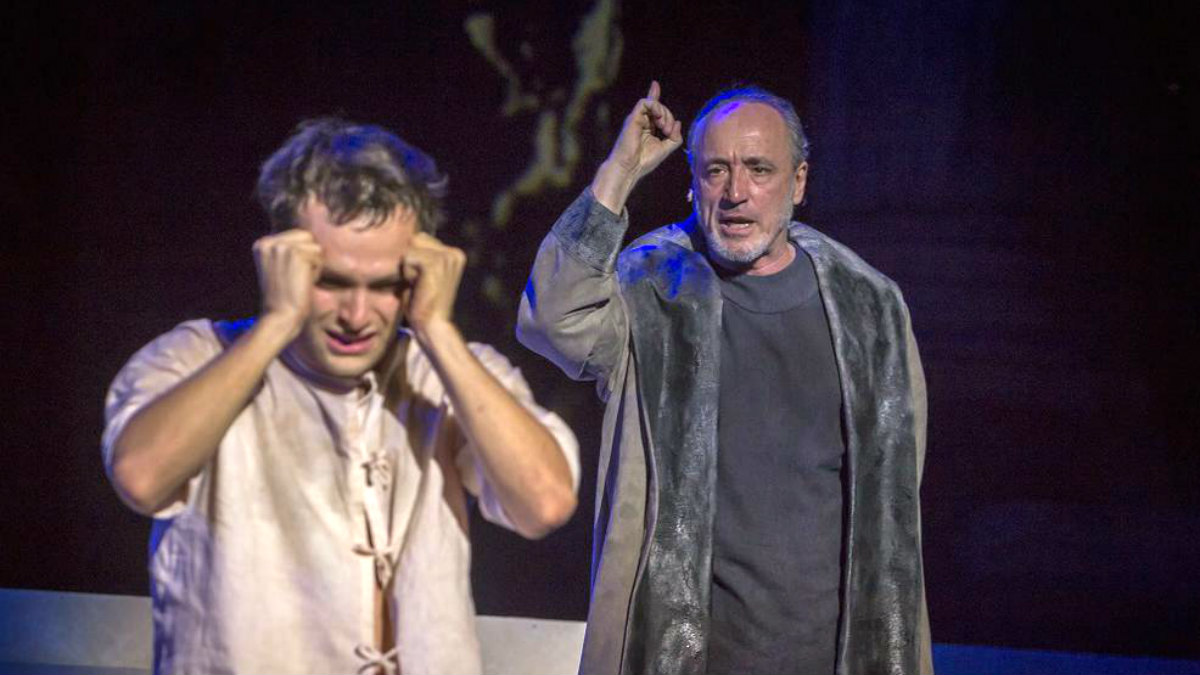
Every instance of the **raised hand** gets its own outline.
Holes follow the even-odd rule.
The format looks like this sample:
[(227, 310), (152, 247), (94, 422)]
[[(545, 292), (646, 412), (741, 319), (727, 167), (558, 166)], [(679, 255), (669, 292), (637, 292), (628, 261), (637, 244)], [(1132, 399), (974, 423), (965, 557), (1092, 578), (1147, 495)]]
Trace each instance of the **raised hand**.
[(262, 317), (272, 317), (280, 320), (297, 333), (310, 312), (313, 287), (322, 266), (322, 249), (308, 230), (293, 229), (261, 238), (254, 243), (253, 248), (262, 299)]
[(405, 294), (404, 312), (408, 323), (419, 339), (423, 339), (428, 329), (437, 322), (450, 323), (452, 319), (452, 311), (466, 261), (466, 254), (460, 249), (446, 245), (431, 235), (421, 232), (414, 236), (411, 245), (401, 264), (402, 275), (409, 287)]
[(620, 212), (633, 188), (640, 179), (654, 170), (668, 156), (683, 144), (681, 123), (659, 99), (661, 91), (658, 81), (652, 81), (647, 96), (637, 102), (625, 120), (617, 140), (608, 157), (599, 170), (592, 184), (593, 195), (611, 211)]
[(310, 311), (314, 282), (322, 263), (320, 247), (308, 231), (296, 229), (263, 237), (252, 246), (262, 293), (262, 314), (254, 327), (208, 363), (147, 404), (130, 419), (114, 443), (112, 471), (114, 483), (123, 499), (141, 514), (152, 515), (169, 504), (186, 499), (187, 484), (217, 452), (220, 442), (259, 386), (268, 367), (299, 332)]

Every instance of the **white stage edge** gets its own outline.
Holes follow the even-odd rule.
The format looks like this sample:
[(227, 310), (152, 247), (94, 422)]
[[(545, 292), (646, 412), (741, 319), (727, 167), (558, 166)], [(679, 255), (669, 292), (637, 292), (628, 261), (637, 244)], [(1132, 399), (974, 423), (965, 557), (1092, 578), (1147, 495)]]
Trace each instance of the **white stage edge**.
[[(5, 589), (0, 589), (0, 672), (12, 674), (61, 673), (87, 672), (108, 675), (149, 673), (152, 666), (152, 636), (149, 597)], [(477, 623), (483, 654), (484, 672), (489, 675), (524, 673), (531, 675), (565, 675), (577, 672), (584, 631), (584, 622), (491, 616), (478, 616)]]
[[(151, 669), (151, 632), (150, 603), (147, 597), (0, 589), (0, 675), (147, 675)], [(1200, 675), (1200, 661), (1017, 649), (969, 645), (934, 644), (934, 662), (937, 675), (1162, 675)], [(484, 672), (490, 675), (567, 675), (577, 672), (585, 624), (578, 622), (511, 617), (479, 616), (477, 624), (483, 651)]]

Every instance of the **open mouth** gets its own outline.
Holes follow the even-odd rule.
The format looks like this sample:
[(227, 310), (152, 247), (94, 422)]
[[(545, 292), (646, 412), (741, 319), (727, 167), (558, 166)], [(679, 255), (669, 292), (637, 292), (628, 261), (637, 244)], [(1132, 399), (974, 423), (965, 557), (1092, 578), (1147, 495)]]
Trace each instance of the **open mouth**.
[(356, 354), (360, 354), (368, 350), (371, 346), (375, 338), (375, 334), (356, 335), (352, 335), (331, 331), (326, 331), (328, 347), (335, 353), (351, 355)]
[(741, 216), (727, 216), (719, 218), (719, 223), (723, 234), (730, 235), (742, 235), (748, 233), (751, 229), (755, 221), (749, 218)]

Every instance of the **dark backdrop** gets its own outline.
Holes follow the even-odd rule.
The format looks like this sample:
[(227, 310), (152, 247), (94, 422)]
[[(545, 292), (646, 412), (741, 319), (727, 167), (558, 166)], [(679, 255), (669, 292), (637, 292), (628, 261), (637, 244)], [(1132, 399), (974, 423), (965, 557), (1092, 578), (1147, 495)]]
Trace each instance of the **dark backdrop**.
[[(3, 15), (5, 150), (0, 186), (9, 231), (2, 255), (4, 466), (0, 488), (0, 586), (115, 593), (144, 593), (147, 522), (122, 508), (103, 477), (98, 448), (104, 391), (123, 361), (149, 339), (187, 318), (249, 316), (257, 307), (250, 245), (265, 227), (250, 194), (258, 165), (301, 118), (336, 113), (387, 125), (436, 156), (453, 181), (445, 239), (469, 250), (472, 262), (457, 311), (469, 337), (494, 343), (520, 364), (540, 397), (572, 423), (584, 447), (580, 512), (567, 527), (542, 542), (528, 543), (481, 522), (473, 526), (475, 592), (480, 612), (582, 620), (586, 611), (594, 468), (601, 410), (589, 386), (570, 382), (511, 338), (515, 305), (537, 243), (557, 214), (587, 182), (627, 111), (653, 77), (663, 82), (664, 101), (686, 121), (713, 90), (742, 79), (760, 83), (797, 102), (814, 143), (808, 205), (798, 216), (853, 247), (906, 290), (931, 390), (929, 447), (923, 497), (928, 593), (936, 641), (1200, 657), (1200, 498), (1197, 491), (1197, 288), (1200, 86), (1195, 3), (930, 2), (850, 4), (819, 0), (808, 4), (559, 2), (329, 3), (261, 4), (184, 2), (81, 8), (44, 5)], [(631, 201), (634, 234), (686, 215), (686, 164), (676, 156), (646, 181)]]

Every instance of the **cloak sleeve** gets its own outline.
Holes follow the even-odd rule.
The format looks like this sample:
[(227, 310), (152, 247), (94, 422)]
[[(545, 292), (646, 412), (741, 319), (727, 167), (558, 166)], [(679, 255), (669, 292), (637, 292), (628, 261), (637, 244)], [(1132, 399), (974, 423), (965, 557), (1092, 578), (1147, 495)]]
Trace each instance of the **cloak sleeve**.
[(521, 301), (518, 318), (517, 337), (522, 344), (556, 364), (571, 378), (577, 380), (596, 380), (598, 393), (606, 401), (626, 351), (629, 331), (627, 313), (619, 293), (615, 263), (628, 223), (627, 214), (617, 216), (594, 199), (589, 188), (575, 200), (560, 217), (542, 243)]

